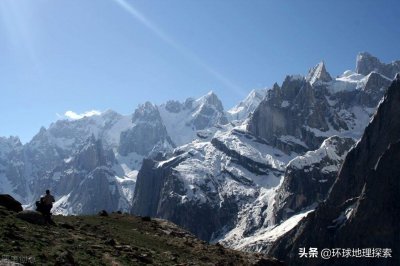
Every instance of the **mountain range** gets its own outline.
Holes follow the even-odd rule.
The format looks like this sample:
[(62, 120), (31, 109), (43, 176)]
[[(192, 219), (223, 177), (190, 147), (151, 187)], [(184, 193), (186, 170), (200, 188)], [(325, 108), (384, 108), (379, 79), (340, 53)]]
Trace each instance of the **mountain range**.
[[(394, 221), (387, 225), (389, 217), (400, 208), (392, 200), (398, 191), (397, 168), (390, 166), (397, 153), (397, 141), (400, 137), (394, 118), (398, 116), (396, 105), (398, 80), (394, 77), (400, 70), (400, 60), (387, 64), (367, 53), (360, 53), (357, 58), (355, 71), (348, 70), (335, 79), (330, 75), (324, 62), (317, 63), (306, 76), (288, 75), (280, 86), (277, 82), (270, 88), (254, 90), (238, 105), (226, 111), (215, 93), (211, 92), (198, 99), (190, 98), (183, 102), (173, 101), (158, 105), (147, 102), (140, 106), (130, 115), (121, 115), (111, 110), (92, 116), (76, 120), (59, 120), (38, 132), (31, 141), (23, 145), (17, 137), (0, 138), (0, 193), (7, 193), (24, 203), (28, 209), (47, 187), (54, 193), (57, 200), (52, 211), (58, 214), (92, 214), (104, 209), (108, 211), (119, 210), (139, 215), (167, 219), (185, 228), (203, 240), (220, 243), (225, 246), (246, 251), (269, 252), (284, 260), (287, 252), (293, 260), (299, 246), (342, 244), (349, 236), (355, 236), (363, 223), (368, 223), (373, 202), (394, 204), (378, 222), (386, 231), (376, 237), (380, 238), (395, 233), (390, 228)], [(390, 193), (384, 194), (386, 187), (376, 185), (376, 176), (387, 176), (388, 182), (397, 184)], [(331, 225), (329, 221), (347, 212), (353, 212), (355, 218)], [(319, 226), (323, 232), (327, 226), (334, 226), (336, 232), (326, 231), (318, 242), (311, 232)]]

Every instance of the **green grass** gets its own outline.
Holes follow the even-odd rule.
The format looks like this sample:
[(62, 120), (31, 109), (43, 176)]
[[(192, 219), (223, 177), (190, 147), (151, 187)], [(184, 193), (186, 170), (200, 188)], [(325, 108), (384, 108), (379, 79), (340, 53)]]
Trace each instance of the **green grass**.
[(142, 218), (123, 214), (112, 214), (108, 217), (94, 216), (53, 216), (56, 226), (43, 226), (31, 224), (16, 218), (14, 214), (5, 210), (4, 208), (0, 208), (0, 258), (5, 255), (22, 258), (31, 257), (35, 259), (35, 265), (65, 265), (72, 260), (78, 265), (211, 265), (252, 265), (260, 259), (261, 255), (240, 252), (224, 248), (218, 245), (210, 245), (196, 238), (189, 233), (169, 222), (158, 220), (144, 221)]

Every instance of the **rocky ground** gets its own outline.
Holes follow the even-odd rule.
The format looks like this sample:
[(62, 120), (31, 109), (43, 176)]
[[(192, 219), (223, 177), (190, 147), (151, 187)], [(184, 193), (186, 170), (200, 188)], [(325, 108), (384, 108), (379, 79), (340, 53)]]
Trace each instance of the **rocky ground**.
[(276, 260), (264, 257), (260, 254), (245, 253), (224, 248), (220, 245), (211, 245), (196, 238), (186, 231), (167, 221), (145, 217), (138, 217), (120, 213), (114, 213), (103, 216), (98, 215), (92, 216), (53, 216), (56, 225), (40, 225), (27, 222), (16, 217), (24, 216), (24, 212), (18, 214), (0, 206), (0, 265), (7, 265), (6, 262), (15, 261), (27, 265), (283, 265)]

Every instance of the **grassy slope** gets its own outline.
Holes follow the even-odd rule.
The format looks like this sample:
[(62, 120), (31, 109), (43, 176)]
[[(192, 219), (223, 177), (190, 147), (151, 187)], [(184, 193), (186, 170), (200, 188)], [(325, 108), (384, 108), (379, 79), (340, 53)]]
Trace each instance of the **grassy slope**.
[(219, 245), (210, 245), (196, 238), (189, 233), (166, 221), (160, 220), (146, 221), (139, 217), (121, 214), (112, 214), (108, 217), (92, 216), (57, 216), (53, 217), (58, 226), (41, 226), (31, 224), (16, 218), (14, 214), (0, 207), (0, 260), (2, 255), (21, 256), (19, 257), (29, 256), (34, 258), (37, 264), (60, 265), (65, 265), (73, 261), (80, 265), (143, 265), (147, 264), (164, 265), (276, 265), (272, 260), (262, 262), (260, 254), (252, 254), (226, 249)]

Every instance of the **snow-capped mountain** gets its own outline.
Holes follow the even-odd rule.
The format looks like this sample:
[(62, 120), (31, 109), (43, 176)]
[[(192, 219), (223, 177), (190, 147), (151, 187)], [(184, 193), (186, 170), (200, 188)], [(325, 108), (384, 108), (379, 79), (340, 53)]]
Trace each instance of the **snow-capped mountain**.
[(147, 160), (139, 173), (134, 196), (133, 213), (154, 216), (168, 219), (186, 228), (202, 238), (211, 241), (218, 241), (227, 246), (254, 251), (264, 250), (273, 241), (296, 225), (307, 213), (324, 200), (349, 149), (362, 134), (380, 100), (390, 83), (389, 79), (379, 73), (374, 72), (364, 75), (348, 71), (332, 80), (324, 64), (320, 63), (311, 70), (307, 78), (300, 76), (288, 76), (281, 86), (275, 84), (251, 115), (238, 126), (231, 124), (219, 129), (211, 139), (197, 140), (177, 148), (172, 155), (160, 160)]
[(45, 142), (57, 149), (69, 151), (74, 150), (83, 142), (91, 136), (93, 135), (96, 139), (102, 139), (104, 145), (110, 148), (114, 148), (118, 146), (120, 141), (120, 133), (128, 129), (132, 124), (130, 116), (123, 116), (111, 110), (107, 110), (99, 115), (95, 115), (75, 120), (59, 120), (51, 124), (48, 129), (42, 128), (38, 134), (27, 144), (34, 149), (39, 148), (44, 145), (43, 143)]
[(326, 197), (334, 181), (342, 163), (348, 152), (355, 142), (352, 138), (342, 138), (337, 136), (333, 136), (326, 139), (317, 150), (309, 152), (290, 161), (286, 168), (282, 185), (279, 188), (275, 199), (274, 218), (276, 223), (280, 223), (296, 213), (316, 203), (322, 202)]
[[(48, 129), (43, 128), (35, 135), (31, 141), (21, 147), (21, 154), (19, 161), (21, 168), (18, 173), (27, 184), (25, 193), (20, 193), (12, 189), (11, 193), (18, 197), (25, 204), (32, 204), (43, 192), (42, 180), (48, 176), (55, 169), (65, 166), (81, 148), (89, 141), (94, 138), (99, 140), (109, 151), (117, 148), (119, 144), (119, 134), (130, 126), (130, 121), (127, 116), (123, 116), (111, 111), (107, 111), (97, 116), (85, 117), (78, 120), (60, 120), (50, 125)], [(15, 174), (7, 177), (10, 180), (17, 180)], [(75, 180), (71, 186), (78, 185), (81, 180)], [(56, 194), (57, 198), (61, 198), (66, 195), (61, 194)]]
[(222, 104), (216, 94), (211, 91), (211, 92), (196, 100), (189, 98), (183, 103), (176, 101), (169, 101), (165, 104), (160, 105), (158, 108), (163, 121), (167, 129), (169, 136), (171, 136), (173, 142), (178, 146), (186, 144), (197, 138), (207, 138), (215, 132), (218, 125), (224, 125), (228, 123), (228, 119), (225, 115)]
[(400, 72), (400, 62), (399, 60), (386, 64), (387, 63), (382, 63), (379, 59), (366, 52), (363, 52), (358, 54), (357, 59), (356, 69), (356, 73), (364, 75), (367, 75), (372, 72), (377, 72), (389, 78), (389, 79), (393, 79), (394, 78), (396, 74)]
[[(189, 142), (197, 138), (204, 138), (216, 131), (217, 125), (227, 123), (222, 104), (216, 95), (211, 92), (197, 100), (189, 99), (183, 104), (178, 103), (181, 113), (172, 107), (172, 102), (159, 106), (154, 105), (148, 102), (139, 106), (132, 115), (121, 115), (112, 110), (108, 110), (99, 114), (85, 117), (75, 120), (58, 120), (47, 128), (42, 127), (29, 143), (22, 145), (18, 138), (0, 138), (0, 182), (2, 191), (11, 194), (25, 204), (32, 206), (33, 202), (38, 199), (46, 188), (52, 188), (58, 201), (55, 206), (56, 213), (72, 214), (87, 213), (93, 213), (103, 204), (103, 209), (114, 210), (120, 209), (127, 211), (131, 208), (132, 200), (137, 174), (145, 157), (154, 157), (164, 153), (171, 152), (176, 145), (170, 136), (178, 139), (180, 135)], [(108, 202), (114, 202), (108, 204), (96, 197), (83, 192), (90, 189), (88, 184), (102, 189), (101, 193), (105, 195), (110, 194)], [(85, 152), (82, 147), (92, 147), (95, 141), (100, 152), (95, 153)], [(191, 134), (181, 134), (175, 122)], [(106, 165), (100, 156), (109, 158)], [(87, 163), (77, 165), (77, 161), (83, 162), (86, 157)], [(96, 182), (103, 185), (95, 186)], [(104, 185), (109, 182), (109, 186)]]
[[(365, 76), (347, 71), (341, 76), (331, 81), (330, 76), (327, 72), (323, 63), (319, 64), (311, 70), (307, 78), (296, 76), (287, 76), (281, 87), (276, 85), (269, 91), (267, 96), (253, 113), (248, 123), (247, 130), (259, 137), (266, 139), (275, 146), (279, 147), (287, 152), (295, 151), (300, 152), (317, 149), (326, 138), (334, 135), (357, 138), (361, 136), (373, 113), (376, 106), (390, 83), (389, 79), (379, 73), (373, 72)], [(288, 147), (288, 143), (293, 144)]]
[(134, 196), (133, 211), (136, 214), (160, 217), (170, 220), (190, 230), (202, 239), (211, 240), (235, 226), (238, 212), (248, 207), (249, 204), (257, 200), (268, 201), (272, 190), (278, 185), (285, 166), (295, 155), (288, 156), (278, 149), (273, 148), (264, 141), (254, 137), (241, 130), (228, 128), (217, 132), (211, 141), (198, 140), (178, 148), (168, 159), (160, 161), (147, 160), (140, 171)]
[(100, 114), (75, 120), (60, 120), (41, 130), (29, 143), (22, 145), (17, 138), (0, 138), (0, 189), (2, 193), (9, 193), (28, 205), (33, 203), (45, 189), (50, 188), (58, 200), (54, 207), (55, 213), (70, 214), (93, 213), (103, 209), (110, 211), (120, 210), (168, 219), (186, 228), (204, 240), (218, 242), (233, 248), (255, 251), (266, 251), (273, 242), (296, 226), (326, 198), (349, 149), (361, 137), (377, 106), (391, 82), (390, 75), (397, 71), (398, 61), (390, 64), (382, 64), (363, 52), (357, 58), (356, 72), (348, 70), (333, 79), (322, 61), (311, 69), (306, 77), (288, 75), (280, 86), (276, 82), (271, 89), (254, 90), (239, 104), (226, 112), (217, 96), (212, 91), (197, 100), (190, 98), (183, 102), (171, 101), (158, 106), (148, 102), (139, 106), (132, 115), (122, 115), (110, 110)]
[(298, 254), (299, 248), (313, 246), (317, 247), (361, 249), (379, 246), (379, 247), (391, 249), (390, 255), (383, 263), (379, 260), (371, 260), (367, 257), (351, 257), (346, 260), (346, 265), (358, 265), (362, 264), (375, 265), (398, 265), (400, 261), (400, 248), (399, 244), (400, 230), (399, 226), (400, 220), (400, 198), (400, 184), (399, 180), (400, 166), (400, 119), (400, 74), (398, 74), (382, 100), (371, 122), (367, 127), (362, 137), (348, 154), (344, 162), (326, 201), (304, 219), (293, 229), (279, 239), (271, 246), (270, 253), (279, 258), (283, 258), (292, 265), (344, 265), (342, 260), (300, 260)]
[(129, 129), (121, 132), (120, 138), (120, 142), (118, 150), (121, 155), (127, 156), (128, 154), (133, 152), (142, 156), (149, 156), (159, 151), (162, 152), (173, 150), (174, 144), (168, 134), (157, 107), (149, 102), (147, 102), (143, 105), (140, 105), (135, 111), (132, 118), (132, 124)]
[(313, 85), (317, 82), (328, 82), (332, 81), (332, 77), (330, 75), (327, 71), (324, 62), (321, 62), (316, 65), (316, 66), (309, 70), (309, 72), (306, 78), (306, 81)]
[(135, 182), (133, 179), (125, 176), (117, 176), (117, 172), (113, 168), (117, 163), (112, 150), (104, 150), (102, 141), (92, 136), (70, 157), (62, 164), (50, 171), (44, 176), (38, 179), (36, 187), (42, 192), (47, 188), (51, 189), (55, 195), (60, 195), (59, 200), (55, 203), (53, 211), (57, 213), (66, 214), (95, 213), (103, 209), (110, 210), (121, 210), (129, 208), (130, 204), (129, 200), (132, 200), (132, 193), (130, 193), (134, 188)]
[(269, 89), (260, 89), (256, 90), (252, 90), (246, 98), (237, 105), (229, 110), (227, 111), (227, 115), (230, 120), (241, 120), (245, 119), (257, 108), (260, 103), (265, 97), (267, 94), (267, 90)]

